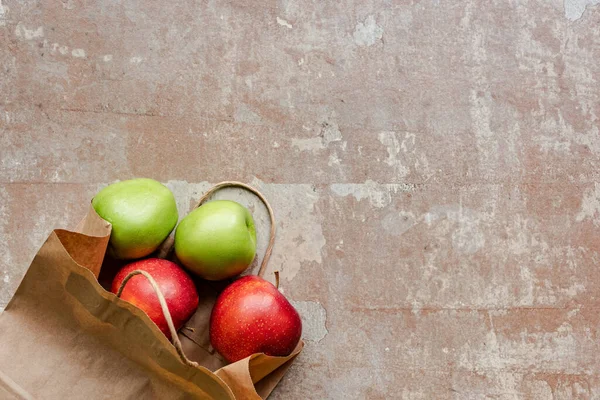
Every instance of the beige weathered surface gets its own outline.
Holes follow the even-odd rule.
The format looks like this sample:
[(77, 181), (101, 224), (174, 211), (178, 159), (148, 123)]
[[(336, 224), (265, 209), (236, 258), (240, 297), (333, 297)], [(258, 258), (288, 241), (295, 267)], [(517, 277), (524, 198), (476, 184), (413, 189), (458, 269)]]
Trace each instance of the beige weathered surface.
[[(305, 320), (307, 347), (272, 396), (277, 399), (486, 399), (600, 399), (600, 6), (596, 0), (506, 1), (366, 1), (108, 2), (0, 0), (0, 305), (7, 303), (34, 254), (52, 228), (75, 226), (97, 189), (118, 179), (147, 175), (167, 183), (177, 195), (181, 212), (212, 183), (227, 179), (244, 180), (264, 190), (278, 213), (280, 236), (269, 269), (281, 269), (283, 291), (296, 303)], [(255, 201), (232, 191), (220, 193), (250, 204), (266, 230), (264, 210)]]

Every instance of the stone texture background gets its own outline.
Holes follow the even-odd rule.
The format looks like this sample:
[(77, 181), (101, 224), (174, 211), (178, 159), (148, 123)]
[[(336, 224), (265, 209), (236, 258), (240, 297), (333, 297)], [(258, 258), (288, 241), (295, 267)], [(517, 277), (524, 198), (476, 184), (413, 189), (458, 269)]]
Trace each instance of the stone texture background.
[[(307, 347), (271, 398), (278, 399), (600, 399), (600, 41), (600, 9), (599, 0), (333, 1), (278, 0), (236, 1), (63, 1), (0, 0), (0, 305), (6, 305), (39, 245), (54, 227), (72, 227), (84, 214), (89, 200), (98, 189), (117, 180), (146, 175), (167, 183), (177, 195), (182, 213), (212, 183), (231, 178), (252, 183), (266, 192), (278, 214), (280, 234), (270, 269), (281, 269), (283, 289), (304, 315)], [(260, 221), (266, 222), (262, 209), (246, 198)], [(240, 197), (239, 192), (231, 191), (221, 196)]]

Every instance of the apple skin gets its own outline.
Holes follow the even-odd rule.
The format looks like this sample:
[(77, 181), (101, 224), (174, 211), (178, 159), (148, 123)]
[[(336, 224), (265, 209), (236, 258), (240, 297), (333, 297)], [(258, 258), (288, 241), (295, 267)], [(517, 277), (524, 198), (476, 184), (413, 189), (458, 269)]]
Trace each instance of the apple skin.
[(257, 276), (245, 276), (228, 286), (218, 297), (211, 314), (209, 333), (212, 346), (229, 362), (235, 362), (256, 353), (264, 353), (270, 356), (287, 356), (293, 351), (301, 338), (302, 328), (301, 320), (297, 311), (273, 284)]
[(174, 246), (177, 257), (188, 270), (205, 279), (213, 281), (234, 277), (243, 272), (252, 262), (256, 253), (256, 235), (254, 222), (251, 214), (246, 208), (237, 202), (225, 200), (218, 200), (206, 203), (189, 213), (180, 223), (175, 232)]
[[(143, 270), (150, 274), (155, 280), (165, 299), (175, 327), (177, 331), (191, 317), (198, 307), (199, 297), (193, 281), (183, 269), (171, 261), (155, 258), (150, 258), (128, 264), (119, 271), (112, 282), (111, 291), (116, 294), (122, 282), (129, 273), (135, 270)], [(166, 336), (171, 340), (171, 334), (157, 296), (148, 279), (141, 275), (135, 275), (128, 281), (121, 295), (121, 299), (128, 301), (144, 311)]]
[(118, 182), (110, 185), (101, 190), (92, 200), (92, 205), (99, 216), (112, 224), (112, 230), (110, 240), (110, 251), (116, 258), (125, 259), (135, 259), (147, 256), (157, 249), (174, 228), (178, 220), (178, 213), (175, 199), (171, 191), (159, 182), (151, 179), (140, 178)]

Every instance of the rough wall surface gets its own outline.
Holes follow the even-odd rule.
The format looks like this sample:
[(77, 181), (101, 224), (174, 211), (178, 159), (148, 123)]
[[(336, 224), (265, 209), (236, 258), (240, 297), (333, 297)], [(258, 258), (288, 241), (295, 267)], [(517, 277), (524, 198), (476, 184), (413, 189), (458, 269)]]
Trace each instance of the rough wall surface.
[[(7, 303), (36, 251), (53, 227), (72, 227), (82, 217), (94, 192), (115, 180), (146, 175), (164, 181), (175, 191), (182, 212), (211, 184), (228, 178), (250, 182), (265, 191), (277, 212), (280, 232), (270, 269), (281, 269), (283, 290), (304, 316), (307, 347), (271, 398), (280, 399), (600, 399), (600, 7), (597, 0), (335, 1), (52, 1), (0, 0), (0, 306)], [(254, 199), (246, 198), (262, 225), (263, 244), (267, 220)], [(237, 191), (219, 195), (242, 198)]]

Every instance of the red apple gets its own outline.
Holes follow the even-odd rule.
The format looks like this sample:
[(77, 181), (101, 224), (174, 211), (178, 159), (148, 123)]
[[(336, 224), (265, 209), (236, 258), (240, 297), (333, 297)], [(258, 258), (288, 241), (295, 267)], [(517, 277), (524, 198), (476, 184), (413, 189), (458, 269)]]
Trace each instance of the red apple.
[[(176, 264), (167, 260), (155, 258), (150, 258), (131, 263), (123, 267), (117, 274), (112, 283), (111, 291), (116, 294), (126, 275), (135, 270), (143, 270), (150, 274), (155, 280), (165, 299), (176, 329), (181, 328), (186, 321), (190, 318), (197, 308), (199, 299), (194, 283), (185, 271)], [(157, 296), (153, 288), (147, 278), (141, 275), (135, 275), (128, 281), (121, 295), (121, 299), (128, 301), (144, 311), (166, 336), (170, 339), (171, 335)]]
[(210, 340), (214, 348), (229, 362), (234, 362), (259, 352), (272, 356), (287, 356), (292, 352), (300, 340), (302, 329), (301, 319), (297, 311), (273, 284), (257, 276), (246, 276), (231, 284), (219, 295), (212, 311), (210, 323)]

